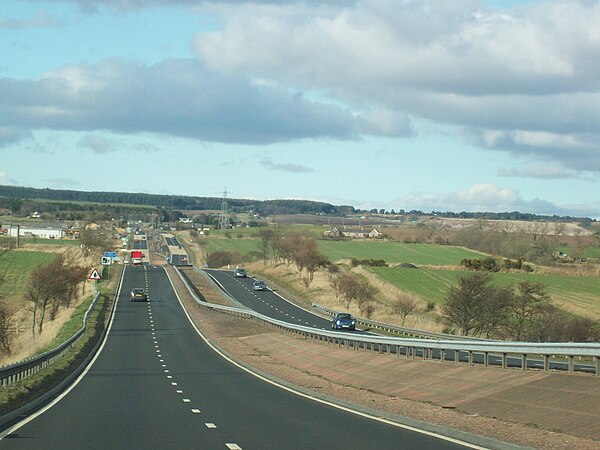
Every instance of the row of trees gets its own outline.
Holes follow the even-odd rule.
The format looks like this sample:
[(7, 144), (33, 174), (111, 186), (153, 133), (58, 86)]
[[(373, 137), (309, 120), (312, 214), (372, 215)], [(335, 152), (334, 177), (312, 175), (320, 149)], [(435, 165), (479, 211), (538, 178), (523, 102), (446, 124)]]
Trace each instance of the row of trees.
[(533, 272), (533, 266), (524, 263), (524, 258), (521, 258), (515, 261), (508, 259), (504, 259), (503, 264), (499, 266), (494, 258), (489, 257), (482, 259), (477, 258), (471, 259), (464, 258), (459, 264), (469, 270), (488, 272), (498, 272), (502, 270), (508, 271), (509, 270), (522, 270), (526, 272)]
[(84, 266), (78, 265), (64, 254), (60, 253), (47, 265), (41, 265), (32, 270), (27, 286), (26, 297), (30, 304), (32, 315), (32, 333), (34, 337), (42, 333), (47, 313), (49, 314), (49, 320), (54, 320), (60, 307), (69, 308), (75, 299), (78, 285), (86, 279), (89, 268)]
[(261, 256), (265, 264), (270, 259), (284, 261), (288, 266), (293, 263), (302, 277), (305, 272), (303, 279), (306, 288), (308, 289), (313, 279), (316, 271), (328, 265), (329, 261), (319, 252), (317, 243), (314, 239), (293, 233), (289, 234), (279, 233), (272, 229), (268, 228), (259, 228), (259, 235), (261, 242)]
[(499, 286), (492, 283), (490, 274), (477, 272), (460, 277), (456, 286), (452, 286), (443, 309), (444, 318), (450, 326), (456, 326), (462, 335), (475, 335), (520, 341), (570, 341), (577, 342), (598, 341), (600, 337), (600, 324), (590, 319), (570, 315), (551, 304), (550, 298), (540, 283), (524, 281), (515, 286)]
[[(49, 320), (54, 320), (61, 307), (69, 308), (76, 297), (78, 285), (87, 278), (88, 267), (80, 266), (71, 261), (67, 255), (61, 253), (56, 255), (48, 265), (41, 265), (32, 270), (29, 276), (25, 297), (29, 302), (32, 315), (32, 333), (34, 337), (42, 333), (44, 324), (48, 315)], [(17, 311), (6, 297), (0, 297), (0, 352), (4, 354), (11, 354), (14, 332), (13, 320)], [(5, 281), (4, 276), (0, 275), (0, 287)]]
[(331, 264), (327, 267), (330, 286), (334, 289), (335, 296), (338, 301), (348, 309), (353, 301), (356, 303), (363, 316), (370, 318), (375, 309), (375, 303), (374, 298), (377, 291), (374, 287), (369, 284), (367, 280), (355, 277), (343, 271), (337, 265)]
[[(14, 310), (11, 306), (6, 298), (3, 295), (0, 299), (0, 352), (7, 354), (10, 354), (11, 350), (11, 321), (14, 314)], [(0, 288), (5, 282), (5, 278), (3, 274), (0, 274)], [(6, 254), (8, 250), (2, 250), (0, 253), (0, 257)]]

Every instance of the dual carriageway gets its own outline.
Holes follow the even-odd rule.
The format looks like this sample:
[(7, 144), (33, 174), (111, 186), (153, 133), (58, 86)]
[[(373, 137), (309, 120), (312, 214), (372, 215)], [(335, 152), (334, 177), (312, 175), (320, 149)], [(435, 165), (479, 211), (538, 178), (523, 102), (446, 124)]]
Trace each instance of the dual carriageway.
[[(404, 428), (385, 420), (366, 417), (281, 388), (250, 373), (216, 351), (203, 337), (189, 318), (164, 268), (145, 265), (125, 268), (108, 334), (97, 356), (76, 384), (48, 406), (3, 433), (1, 447), (30, 449), (105, 448), (296, 449), (331, 449), (366, 448), (389, 449), (459, 449), (467, 445), (456, 440)], [(149, 303), (129, 303), (129, 290), (144, 285), (149, 293)], [(239, 283), (240, 299), (256, 298), (246, 290), (245, 283)]]
[[(164, 268), (146, 265), (125, 268), (109, 332), (101, 350), (78, 382), (56, 401), (16, 426), (4, 431), (0, 445), (17, 448), (225, 448), (233, 449), (248, 448), (379, 448), (483, 448), (447, 437), (406, 428), (391, 422), (354, 413), (289, 391), (257, 377), (222, 355), (205, 340), (187, 314)], [(293, 324), (326, 330), (330, 328), (330, 321), (290, 303), (271, 290), (254, 292), (251, 278), (235, 278), (232, 271), (206, 270), (216, 283), (240, 304), (261, 314)], [(129, 290), (143, 285), (149, 293), (149, 303), (129, 303)], [(166, 236), (167, 257), (182, 248), (175, 237)], [(148, 252), (148, 242), (144, 237), (134, 241), (134, 248)], [(77, 423), (79, 432), (72, 432), (72, 423)], [(356, 334), (367, 333), (357, 329)]]

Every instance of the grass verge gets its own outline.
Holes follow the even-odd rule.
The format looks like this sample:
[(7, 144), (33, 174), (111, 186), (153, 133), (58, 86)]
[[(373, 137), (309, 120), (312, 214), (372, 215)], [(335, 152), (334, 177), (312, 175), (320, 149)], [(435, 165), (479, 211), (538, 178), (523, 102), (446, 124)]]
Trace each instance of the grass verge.
[(0, 415), (6, 414), (34, 400), (59, 384), (71, 373), (81, 365), (101, 337), (112, 302), (112, 296), (105, 294), (101, 294), (98, 303), (90, 317), (86, 331), (82, 337), (63, 358), (35, 375), (12, 385), (6, 386), (0, 389)]
[[(99, 287), (101, 291), (98, 301), (88, 320), (88, 325), (84, 334), (65, 356), (55, 363), (34, 375), (17, 383), (0, 388), (0, 415), (6, 414), (31, 402), (58, 385), (84, 362), (102, 335), (113, 301), (120, 276), (120, 272), (109, 282), (100, 282)], [(64, 342), (81, 328), (83, 322), (83, 318), (93, 299), (92, 295), (80, 304), (76, 308), (70, 319), (64, 324), (57, 336), (42, 352), (52, 349)]]

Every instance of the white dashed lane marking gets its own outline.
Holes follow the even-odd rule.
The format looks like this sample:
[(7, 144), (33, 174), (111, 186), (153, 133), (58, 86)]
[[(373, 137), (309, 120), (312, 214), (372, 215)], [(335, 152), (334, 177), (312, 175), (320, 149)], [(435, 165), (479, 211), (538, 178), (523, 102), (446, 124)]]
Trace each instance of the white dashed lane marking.
[(227, 448), (230, 450), (243, 450), (237, 444), (233, 443), (226, 443)]
[(189, 399), (185, 398), (181, 400), (185, 403), (189, 403), (192, 401)]
[(213, 423), (205, 423), (205, 426), (208, 428), (214, 429), (218, 427)]

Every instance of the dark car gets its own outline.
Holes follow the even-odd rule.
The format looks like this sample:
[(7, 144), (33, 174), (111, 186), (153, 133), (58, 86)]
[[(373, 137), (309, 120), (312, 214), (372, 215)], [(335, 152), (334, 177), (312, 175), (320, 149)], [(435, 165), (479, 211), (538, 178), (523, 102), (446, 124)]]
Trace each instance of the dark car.
[(253, 284), (253, 290), (256, 291), (263, 291), (267, 289), (265, 282), (259, 280), (255, 280)]
[(335, 313), (332, 320), (331, 327), (334, 330), (346, 329), (354, 331), (355, 329), (356, 320), (352, 316), (351, 314), (347, 313)]
[(130, 300), (131, 302), (138, 301), (147, 301), (148, 299), (146, 291), (144, 288), (133, 288), (131, 291), (130, 296)]
[(234, 275), (235, 277), (239, 277), (246, 278), (247, 277), (247, 273), (245, 269), (241, 268), (237, 268), (235, 271)]

